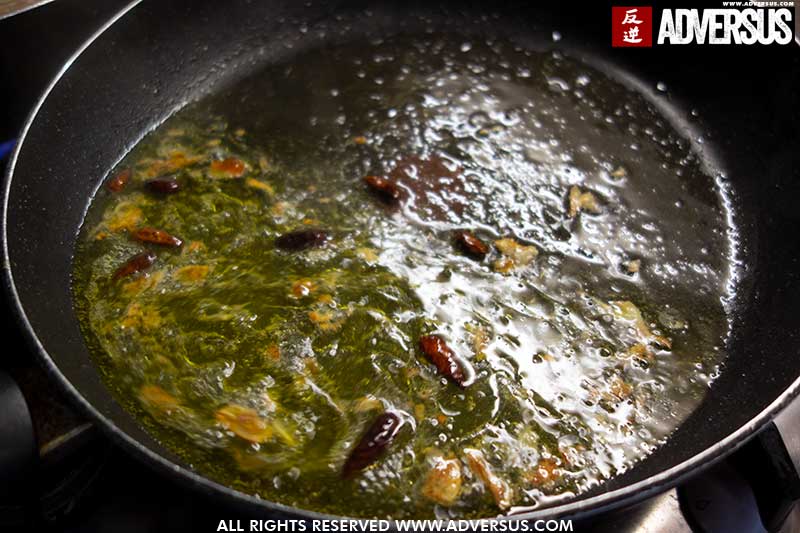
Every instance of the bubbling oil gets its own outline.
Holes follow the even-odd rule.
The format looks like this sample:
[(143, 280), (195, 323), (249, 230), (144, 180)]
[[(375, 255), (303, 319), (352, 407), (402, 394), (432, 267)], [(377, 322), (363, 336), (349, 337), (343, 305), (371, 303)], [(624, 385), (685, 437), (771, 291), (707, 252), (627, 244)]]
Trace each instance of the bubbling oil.
[[(119, 166), (133, 169), (131, 184), (121, 194), (99, 193), (89, 211), (76, 258), (75, 298), (84, 330), (108, 385), (152, 434), (202, 474), (246, 492), (297, 507), (341, 515), (371, 517), (476, 517), (500, 513), (486, 485), (464, 458), (464, 449), (479, 449), (496, 475), (511, 487), (513, 508), (547, 505), (586, 491), (626, 470), (659, 446), (702, 400), (723, 359), (728, 320), (723, 303), (731, 286), (733, 245), (723, 194), (694, 148), (644, 96), (609, 75), (559, 53), (524, 50), (507, 42), (415, 35), (306, 51), (185, 108), (148, 136)], [(410, 422), (378, 463), (351, 481), (339, 477), (342, 462), (376, 411), (399, 411)], [(116, 266), (143, 247), (129, 238), (131, 227), (144, 224), (170, 230), (186, 240), (182, 251), (161, 251), (153, 271), (124, 284), (108, 285)], [(434, 333), (446, 340), (470, 374), (471, 384), (463, 390), (445, 382), (417, 351), (417, 338)], [(457, 500), (446, 506), (426, 498), (422, 487), (436, 457), (458, 460), (463, 480)], [(220, 425), (220, 408), (242, 404), (273, 424), (275, 437), (254, 443)], [(269, 245), (281, 233), (309, 226), (326, 228), (333, 236), (328, 246), (302, 254), (282, 254)], [(385, 209), (360, 181), (368, 174), (389, 176), (402, 186), (406, 198), (398, 210)], [(484, 262), (465, 257), (453, 246), (452, 233), (467, 229), (497, 248)], [(142, 183), (168, 168), (185, 184), (178, 195), (160, 198), (141, 191)], [(234, 179), (215, 179), (208, 162), (233, 157), (245, 163), (245, 175)], [(504, 268), (502, 240), (539, 251), (531, 262)], [(584, 209), (570, 200), (573, 189), (594, 199)], [(113, 224), (133, 212), (132, 224)], [(186, 272), (206, 272), (193, 281)]]

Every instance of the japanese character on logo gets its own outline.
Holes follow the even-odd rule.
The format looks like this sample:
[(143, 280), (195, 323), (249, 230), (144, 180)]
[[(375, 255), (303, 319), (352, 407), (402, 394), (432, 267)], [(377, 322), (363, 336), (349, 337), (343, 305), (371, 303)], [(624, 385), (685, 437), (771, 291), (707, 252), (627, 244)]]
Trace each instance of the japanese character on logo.
[(625, 11), (625, 16), (621, 24), (634, 24), (638, 25), (643, 23), (643, 21), (636, 18), (636, 13), (637, 15), (638, 9), (634, 8)]
[(623, 41), (630, 43), (638, 43), (642, 42), (642, 39), (638, 37), (639, 33), (639, 29), (638, 26), (635, 26), (625, 31), (623, 37)]
[(612, 6), (612, 46), (617, 47), (652, 47), (652, 6)]
[(633, 24), (634, 26), (626, 30), (623, 35), (623, 40), (628, 43), (637, 44), (642, 42), (642, 39), (638, 37), (639, 35), (639, 29), (638, 25), (644, 21), (635, 18), (638, 10), (635, 8), (626, 11), (622, 24)]

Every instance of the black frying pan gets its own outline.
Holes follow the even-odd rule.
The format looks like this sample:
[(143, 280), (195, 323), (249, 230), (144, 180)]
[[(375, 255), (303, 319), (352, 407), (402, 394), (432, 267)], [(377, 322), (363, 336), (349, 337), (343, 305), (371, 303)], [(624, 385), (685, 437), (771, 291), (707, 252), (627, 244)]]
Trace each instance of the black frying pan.
[[(321, 45), (324, 40), (384, 35), (414, 26), (409, 11), (427, 11), (433, 24), (470, 33), (502, 34), (531, 46), (543, 46), (555, 28), (565, 36), (559, 46), (644, 89), (663, 81), (670, 89), (670, 98), (658, 104), (689, 136), (704, 132), (707, 156), (724, 169), (735, 193), (735, 219), (742, 233), (744, 278), (737, 296), (735, 322), (724, 370), (702, 404), (663, 446), (628, 472), (569, 502), (523, 515), (528, 518), (572, 514), (583, 515), (633, 502), (661, 491), (740, 446), (798, 393), (800, 369), (800, 241), (797, 237), (800, 214), (800, 132), (800, 50), (794, 45), (763, 47), (658, 47), (651, 49), (611, 49), (610, 44), (610, 6), (536, 8), (529, 1), (500, 7), (493, 2), (469, 3), (332, 1), (300, 2), (290, 0), (232, 1), (175, 0), (135, 2), (113, 19), (75, 55), (48, 90), (30, 118), (9, 169), (3, 206), (4, 284), (38, 356), (51, 375), (105, 431), (142, 460), (209, 493), (252, 509), (309, 517), (315, 514), (252, 498), (197, 475), (145, 433), (112, 398), (89, 359), (71, 303), (70, 282), (74, 241), (89, 200), (107, 172), (145, 133), (187, 102), (244, 76), (267, 63), (287, 58), (302, 48)], [(347, 31), (298, 34), (299, 23), (312, 27), (321, 21)], [(692, 108), (700, 118), (691, 132), (684, 121)]]

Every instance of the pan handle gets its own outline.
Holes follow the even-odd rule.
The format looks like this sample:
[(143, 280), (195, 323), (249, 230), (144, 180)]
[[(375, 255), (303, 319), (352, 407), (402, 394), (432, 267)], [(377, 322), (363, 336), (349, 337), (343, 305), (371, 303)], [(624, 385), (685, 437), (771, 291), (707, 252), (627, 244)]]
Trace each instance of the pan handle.
[(0, 443), (0, 525), (11, 527), (24, 523), (31, 510), (26, 507), (31, 500), (30, 493), (33, 487), (31, 482), (37, 469), (38, 453), (34, 428), (30, 412), (21, 391), (14, 380), (6, 373), (0, 370)]

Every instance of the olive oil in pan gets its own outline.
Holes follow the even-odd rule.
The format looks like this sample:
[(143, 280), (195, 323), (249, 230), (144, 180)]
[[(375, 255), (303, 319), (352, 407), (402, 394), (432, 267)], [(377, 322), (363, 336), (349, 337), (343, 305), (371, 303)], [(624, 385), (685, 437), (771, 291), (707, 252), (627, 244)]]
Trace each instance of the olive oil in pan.
[(660, 444), (700, 402), (723, 361), (728, 322), (723, 305), (735, 246), (726, 223), (723, 196), (691, 147), (645, 98), (592, 67), (556, 54), (522, 51), (505, 42), (477, 43), (427, 35), (308, 52), (183, 109), (132, 150), (91, 204), (77, 250), (74, 295), (84, 332), (108, 386), (154, 436), (201, 473), (240, 490), (297, 507), (342, 515), (370, 517), (484, 517), (517, 507), (545, 505), (582, 492), (627, 469)]

